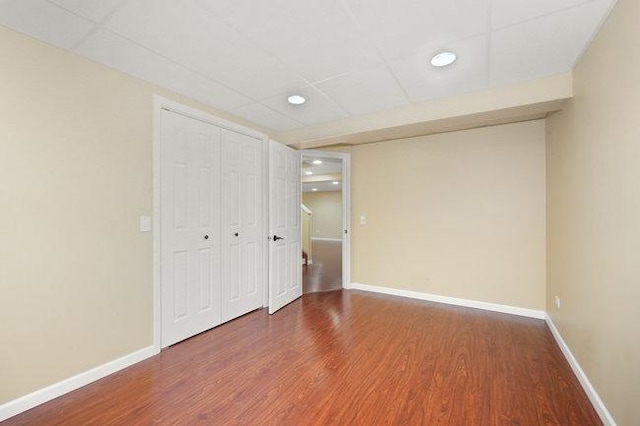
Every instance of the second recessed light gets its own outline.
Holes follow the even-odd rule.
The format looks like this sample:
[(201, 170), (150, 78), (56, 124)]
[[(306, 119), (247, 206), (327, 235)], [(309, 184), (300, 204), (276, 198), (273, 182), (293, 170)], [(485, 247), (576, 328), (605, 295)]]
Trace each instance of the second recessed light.
[(432, 66), (437, 67), (445, 67), (450, 65), (454, 63), (457, 59), (457, 55), (453, 52), (447, 51), (443, 51), (433, 56), (430, 62)]
[(306, 102), (306, 98), (300, 95), (292, 95), (287, 98), (287, 99), (290, 104), (295, 105), (301, 105), (305, 103)]

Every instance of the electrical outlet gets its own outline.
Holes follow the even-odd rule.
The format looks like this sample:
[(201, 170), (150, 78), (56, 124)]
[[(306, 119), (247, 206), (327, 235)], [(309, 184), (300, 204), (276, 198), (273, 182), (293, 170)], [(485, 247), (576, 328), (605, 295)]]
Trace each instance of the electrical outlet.
[(556, 295), (554, 299), (555, 300), (555, 304), (557, 309), (560, 309), (561, 305), (561, 301), (559, 296)]
[(139, 231), (142, 232), (150, 232), (152, 229), (152, 221), (150, 216), (140, 216), (139, 221)]

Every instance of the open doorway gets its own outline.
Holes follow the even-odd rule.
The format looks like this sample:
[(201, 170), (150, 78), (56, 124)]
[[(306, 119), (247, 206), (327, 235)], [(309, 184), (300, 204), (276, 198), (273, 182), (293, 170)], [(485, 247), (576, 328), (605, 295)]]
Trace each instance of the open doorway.
[(348, 203), (348, 154), (316, 151), (304, 151), (301, 157), (302, 201), (301, 212), (302, 220), (303, 272), (303, 293), (309, 293), (342, 289), (348, 281), (345, 266), (348, 261)]

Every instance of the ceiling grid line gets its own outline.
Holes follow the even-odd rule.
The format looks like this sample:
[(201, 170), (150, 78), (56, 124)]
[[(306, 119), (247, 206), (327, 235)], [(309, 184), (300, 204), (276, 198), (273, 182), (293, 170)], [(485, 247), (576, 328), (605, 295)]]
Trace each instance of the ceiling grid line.
[[(75, 51), (98, 31), (103, 28), (104, 23), (106, 23), (110, 18), (112, 16), (126, 4), (130, 0), (121, 0), (111, 11), (100, 20), (96, 21), (92, 29), (83, 37), (70, 48), (73, 51)], [(77, 14), (72, 11), (53, 1), (49, 0), (49, 2), (71, 13)]]
[[(350, 140), (384, 140), (421, 131), (432, 131), (442, 108), (446, 111), (460, 99), (509, 92), (508, 87), (529, 87), (536, 82), (570, 73), (618, 0), (394, 0), (274, 0), (270, 2), (245, 0), (0, 0), (0, 24), (156, 85), (163, 87), (254, 123), (281, 141), (337, 141), (336, 136), (360, 133), (364, 136)], [(444, 50), (456, 53), (458, 61), (438, 70), (428, 63), (431, 56)], [(524, 119), (560, 108), (560, 102), (521, 107)], [(305, 105), (290, 106), (285, 99), (294, 93), (308, 98)], [(559, 102), (565, 94), (563, 84), (557, 85)], [(391, 131), (407, 125), (415, 126), (410, 130)], [(495, 114), (488, 114), (489, 124), (496, 122)], [(463, 123), (480, 122), (471, 116)], [(457, 126), (441, 126), (449, 132)]]

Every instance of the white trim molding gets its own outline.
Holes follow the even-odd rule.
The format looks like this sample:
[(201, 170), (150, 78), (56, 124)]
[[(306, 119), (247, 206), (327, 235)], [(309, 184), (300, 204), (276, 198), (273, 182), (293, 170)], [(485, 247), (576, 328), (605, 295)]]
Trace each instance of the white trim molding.
[(23, 412), (96, 381), (148, 358), (158, 353), (152, 345), (97, 367), (41, 389), (6, 403), (0, 406), (0, 422), (10, 418)]
[(616, 426), (616, 423), (608, 410), (584, 372), (561, 335), (559, 331), (548, 314), (547, 313), (545, 320), (552, 334), (568, 362), (570, 366), (599, 416), (605, 426)]
[(515, 315), (545, 320), (548, 317), (544, 311), (518, 307), (493, 303), (463, 299), (426, 293), (365, 284), (357, 283), (351, 283), (349, 288), (359, 290), (378, 293), (429, 301), (453, 305), (473, 308)]
[(310, 238), (313, 240), (322, 241), (327, 241), (340, 242), (344, 241), (340, 238), (329, 238), (315, 237)]
[(312, 150), (301, 150), (301, 160), (307, 157), (341, 159), (342, 161), (342, 238), (332, 241), (342, 241), (342, 278), (343, 288), (348, 289), (351, 281), (351, 218), (350, 214), (351, 208), (351, 154), (347, 152)]

